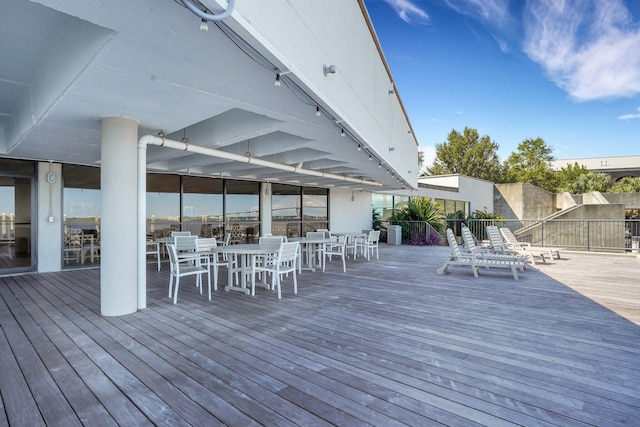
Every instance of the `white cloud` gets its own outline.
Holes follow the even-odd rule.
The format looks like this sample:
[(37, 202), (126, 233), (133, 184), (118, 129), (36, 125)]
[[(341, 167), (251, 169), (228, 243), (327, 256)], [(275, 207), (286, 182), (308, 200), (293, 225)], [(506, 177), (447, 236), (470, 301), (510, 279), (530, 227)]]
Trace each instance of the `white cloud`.
[(494, 26), (503, 27), (510, 21), (509, 10), (510, 0), (445, 0), (446, 4), (453, 9), (462, 14), (477, 18)]
[(636, 110), (638, 110), (638, 113), (634, 113), (626, 114), (619, 116), (618, 119), (623, 120), (636, 119), (640, 119), (640, 107)]
[(383, 0), (387, 3), (392, 7), (402, 20), (409, 24), (414, 23), (427, 23), (429, 20), (429, 15), (423, 10), (417, 6), (410, 0)]
[(628, 10), (621, 0), (531, 0), (527, 5), (525, 16), (525, 35), (524, 49), (531, 59), (540, 64), (553, 82), (572, 96), (577, 101), (622, 97), (632, 97), (640, 92), (640, 28), (633, 22)]

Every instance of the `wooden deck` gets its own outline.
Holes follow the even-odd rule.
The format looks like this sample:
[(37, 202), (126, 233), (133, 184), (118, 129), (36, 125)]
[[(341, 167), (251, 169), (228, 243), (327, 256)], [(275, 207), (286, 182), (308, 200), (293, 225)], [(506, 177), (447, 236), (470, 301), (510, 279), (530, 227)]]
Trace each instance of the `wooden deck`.
[(441, 425), (609, 426), (638, 424), (640, 417), (640, 261), (630, 258), (568, 254), (564, 259), (527, 269), (516, 282), (507, 270), (483, 271), (476, 280), (469, 269), (452, 267), (445, 277), (434, 273), (446, 257), (447, 248), (382, 245), (379, 261), (349, 260), (345, 275), (338, 260), (330, 264), (326, 273), (303, 272), (299, 279), (299, 295), (293, 295), (290, 282), (284, 284), (282, 301), (273, 292), (258, 288), (256, 297), (216, 291), (210, 303), (186, 279), (176, 306), (167, 298), (168, 266), (159, 273), (149, 264), (148, 309), (115, 319), (99, 315), (99, 269), (0, 278), (0, 426), (147, 425), (313, 426), (332, 425), (422, 426)]

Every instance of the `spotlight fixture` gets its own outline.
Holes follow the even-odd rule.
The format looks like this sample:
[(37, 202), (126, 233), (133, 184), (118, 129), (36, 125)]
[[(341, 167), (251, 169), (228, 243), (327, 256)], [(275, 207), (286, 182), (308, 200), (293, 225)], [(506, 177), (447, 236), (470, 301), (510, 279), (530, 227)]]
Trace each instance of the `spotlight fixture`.
[(315, 115), (318, 117), (322, 116), (321, 115), (321, 112), (319, 106), (316, 107), (316, 111)]
[(369, 155), (368, 160), (372, 161), (371, 160), (373, 159), (371, 155)]
[(378, 164), (378, 168), (381, 168), (382, 167), (382, 163), (381, 162)]
[(361, 145), (359, 144), (358, 143), (357, 151), (361, 151), (362, 149)]
[(203, 32), (208, 32), (208, 22), (204, 19), (202, 19), (201, 22), (200, 26), (200, 30)]
[(335, 65), (323, 65), (323, 71), (325, 76), (327, 76), (327, 74), (335, 74), (337, 70)]
[(276, 77), (274, 84), (275, 87), (280, 87), (281, 85), (281, 83), (280, 74), (277, 74)]
[(346, 134), (345, 133), (344, 129), (341, 129), (341, 134), (339, 134), (343, 137), (345, 137)]

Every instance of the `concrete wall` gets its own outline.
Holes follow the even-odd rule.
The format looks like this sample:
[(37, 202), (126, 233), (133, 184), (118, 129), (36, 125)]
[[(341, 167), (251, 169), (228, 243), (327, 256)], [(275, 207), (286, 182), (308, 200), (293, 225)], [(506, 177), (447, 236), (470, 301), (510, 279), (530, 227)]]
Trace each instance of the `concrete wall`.
[(625, 205), (617, 204), (608, 204), (606, 205), (583, 205), (569, 211), (554, 221), (545, 222), (532, 227), (527, 228), (515, 233), (518, 239), (529, 242), (534, 245), (559, 246), (570, 246), (569, 249), (590, 250), (600, 248), (600, 250), (617, 251), (625, 247), (625, 242), (624, 217)]
[(537, 219), (544, 218), (556, 212), (556, 197), (554, 193), (551, 193), (533, 185), (525, 183), (515, 183), (511, 184), (496, 184), (494, 195), (494, 212), (507, 218), (530, 219)]
[(640, 193), (603, 193), (603, 196), (611, 203), (624, 204), (627, 209), (640, 209)]

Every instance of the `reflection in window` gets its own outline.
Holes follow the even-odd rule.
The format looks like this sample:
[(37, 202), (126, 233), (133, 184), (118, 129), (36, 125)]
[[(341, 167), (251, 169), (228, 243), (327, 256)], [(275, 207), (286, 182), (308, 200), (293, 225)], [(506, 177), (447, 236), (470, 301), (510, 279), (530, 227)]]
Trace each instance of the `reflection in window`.
[(63, 208), (65, 232), (66, 234), (69, 228), (92, 230), (99, 232), (100, 226), (101, 205), (100, 182), (100, 168), (93, 167), (64, 164), (63, 169), (64, 184), (63, 193)]
[(326, 189), (278, 184), (272, 184), (272, 234), (277, 235), (285, 235), (291, 237), (297, 237), (305, 235), (307, 231), (314, 231), (320, 228), (328, 228), (328, 190)]
[(373, 193), (372, 196), (372, 208), (375, 213), (378, 214), (381, 220), (386, 220), (390, 219), (393, 213), (393, 195), (387, 194), (381, 194)]
[(231, 235), (231, 243), (249, 243), (255, 241), (259, 234), (259, 220), (260, 184), (257, 182), (227, 180), (225, 183), (225, 203), (226, 229)]
[(65, 164), (62, 169), (64, 185), (63, 190), (63, 207), (64, 229), (62, 257), (64, 267), (70, 267), (80, 264), (97, 264), (100, 260), (100, 227), (101, 205), (100, 180), (100, 169), (96, 167), (81, 166)]
[(219, 179), (185, 176), (183, 179), (183, 205), (182, 212), (183, 230), (188, 230), (203, 237), (215, 237), (219, 239), (224, 238), (224, 232), (223, 223), (224, 219), (223, 210), (223, 181)]
[(180, 176), (176, 175), (154, 174), (147, 174), (146, 213), (147, 217), (148, 231), (154, 239), (156, 238), (170, 235), (171, 230), (180, 230)]

